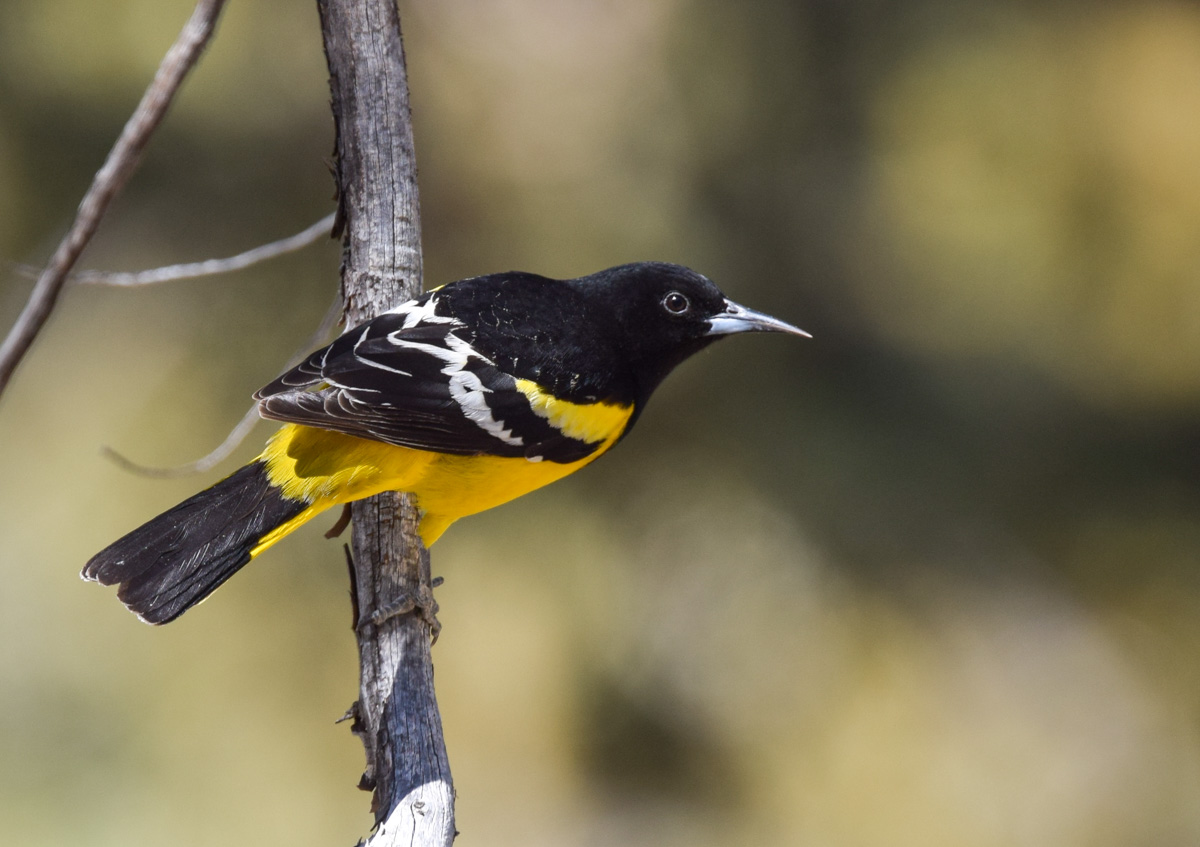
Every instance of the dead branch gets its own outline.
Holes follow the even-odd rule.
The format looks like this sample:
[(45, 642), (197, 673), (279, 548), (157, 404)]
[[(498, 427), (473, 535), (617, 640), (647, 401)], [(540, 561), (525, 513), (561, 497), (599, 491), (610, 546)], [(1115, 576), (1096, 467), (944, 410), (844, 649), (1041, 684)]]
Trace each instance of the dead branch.
[(203, 457), (192, 462), (170, 467), (156, 467), (139, 464), (107, 445), (101, 447), (101, 454), (124, 470), (137, 475), (152, 478), (176, 478), (205, 472), (221, 462), (233, 452), (249, 434), (260, 420), (257, 404), (253, 404), (247, 411), (219, 446)]
[[(353, 567), (358, 610), (356, 625), (361, 667), (360, 698), (354, 709), (354, 726), (364, 745), (368, 764), (361, 785), (373, 789), (377, 828), (369, 843), (375, 847), (398, 844), (449, 845), (454, 839), (453, 789), (434, 690), (430, 651), (434, 611), (428, 556), (417, 533), (418, 516), (410, 497), (388, 494), (353, 503)], [(420, 292), (422, 269), (417, 183), (403, 46), (396, 0), (317, 0), (327, 57), (337, 138), (336, 172), (345, 238), (342, 279), (349, 326), (360, 323)]]
[(211, 37), (225, 0), (199, 0), (190, 18), (165, 56), (152, 81), (81, 202), (74, 221), (38, 279), (26, 305), (0, 348), (0, 395), (4, 391), (16, 368), (50, 315), (71, 269), (95, 233), (110, 203), (124, 186), (135, 169), (148, 142), (163, 118), (183, 80), (195, 64)]
[[(101, 447), (103, 455), (125, 470), (138, 475), (153, 478), (176, 478), (205, 472), (226, 459), (246, 438), (260, 419), (256, 402), (246, 412), (220, 445), (208, 454), (194, 461), (173, 467), (158, 467), (142, 465), (133, 461), (109, 446)], [(315, 348), (320, 346), (329, 336), (340, 319), (342, 312), (342, 300), (339, 292), (315, 331), (293, 355), (279, 372), (285, 371), (297, 364)]]
[[(222, 274), (242, 270), (262, 262), (302, 249), (330, 232), (337, 213), (331, 213), (302, 231), (286, 238), (258, 246), (233, 256), (196, 262), (176, 264), (138, 271), (123, 271), (111, 272), (92, 270), (75, 271), (67, 275), (67, 281), (74, 284), (104, 285), (118, 287), (134, 287)], [(36, 278), (41, 274), (42, 269), (29, 265), (13, 263), (12, 268), (20, 275)]]

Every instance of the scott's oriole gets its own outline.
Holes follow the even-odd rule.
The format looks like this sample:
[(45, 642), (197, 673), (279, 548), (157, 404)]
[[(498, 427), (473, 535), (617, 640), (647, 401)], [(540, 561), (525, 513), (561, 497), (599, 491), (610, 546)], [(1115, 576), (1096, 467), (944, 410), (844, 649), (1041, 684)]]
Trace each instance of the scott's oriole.
[(83, 569), (83, 578), (120, 586), (118, 597), (145, 621), (157, 624), (171, 621), (207, 596), (253, 558), (324, 509), (389, 490), (411, 492), (421, 513), (420, 534), (431, 546), (454, 520), (497, 506), (572, 473), (603, 454), (629, 432), (654, 389), (680, 362), (723, 336), (746, 331), (774, 331), (807, 335), (796, 327), (729, 301), (710, 280), (681, 265), (637, 262), (564, 282), (515, 271), (458, 281), (429, 292), (349, 331), (255, 394), (262, 417), (286, 422), (256, 459), (227, 478), (146, 523), (97, 554)]

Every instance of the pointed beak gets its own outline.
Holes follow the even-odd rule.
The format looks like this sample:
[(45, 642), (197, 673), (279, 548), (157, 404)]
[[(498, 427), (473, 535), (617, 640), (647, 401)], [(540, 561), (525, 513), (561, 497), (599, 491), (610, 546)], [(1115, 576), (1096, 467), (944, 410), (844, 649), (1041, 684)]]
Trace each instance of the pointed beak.
[(724, 310), (709, 319), (710, 328), (706, 335), (711, 336), (721, 336), (743, 332), (781, 332), (811, 338), (811, 334), (792, 325), (760, 312), (752, 310), (726, 299)]

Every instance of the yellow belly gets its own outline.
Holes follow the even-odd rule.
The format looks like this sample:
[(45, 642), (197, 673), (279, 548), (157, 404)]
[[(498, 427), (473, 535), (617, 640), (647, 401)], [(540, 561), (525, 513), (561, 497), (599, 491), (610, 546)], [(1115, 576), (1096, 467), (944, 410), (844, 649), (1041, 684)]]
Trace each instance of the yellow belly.
[(312, 504), (304, 512), (263, 538), (251, 553), (253, 557), (308, 520), (329, 507), (392, 490), (412, 493), (421, 512), (420, 532), (427, 547), (433, 544), (453, 521), (502, 504), (566, 476), (594, 460), (618, 439), (621, 429), (616, 427), (592, 455), (568, 464), (546, 461), (532, 462), (524, 458), (449, 455), (401, 447), (291, 423), (281, 428), (271, 439), (259, 459), (266, 462), (269, 479), (287, 498)]

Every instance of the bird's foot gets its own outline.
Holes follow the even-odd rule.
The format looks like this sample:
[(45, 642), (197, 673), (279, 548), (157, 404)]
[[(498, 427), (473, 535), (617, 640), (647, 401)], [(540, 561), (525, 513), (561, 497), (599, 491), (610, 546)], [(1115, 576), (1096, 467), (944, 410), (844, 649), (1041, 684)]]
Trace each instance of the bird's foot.
[(407, 614), (414, 613), (429, 626), (432, 642), (436, 643), (442, 626), (437, 618), (438, 604), (434, 598), (432, 589), (443, 584), (443, 577), (435, 577), (428, 586), (423, 584), (414, 592), (406, 592), (396, 600), (384, 607), (376, 610), (364, 621), (360, 622), (359, 627), (366, 625), (378, 627), (390, 619)]

